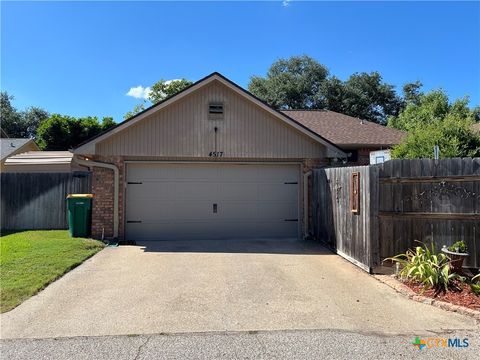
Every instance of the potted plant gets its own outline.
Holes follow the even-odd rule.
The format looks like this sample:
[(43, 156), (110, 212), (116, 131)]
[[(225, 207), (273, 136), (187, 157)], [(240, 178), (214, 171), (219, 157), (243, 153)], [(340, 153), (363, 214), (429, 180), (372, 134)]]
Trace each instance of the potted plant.
[(462, 240), (456, 242), (452, 245), (447, 248), (444, 244), (442, 251), (444, 253), (450, 258), (451, 266), (452, 271), (456, 273), (462, 273), (462, 268), (464, 260), (467, 256), (469, 256), (467, 247), (464, 241)]

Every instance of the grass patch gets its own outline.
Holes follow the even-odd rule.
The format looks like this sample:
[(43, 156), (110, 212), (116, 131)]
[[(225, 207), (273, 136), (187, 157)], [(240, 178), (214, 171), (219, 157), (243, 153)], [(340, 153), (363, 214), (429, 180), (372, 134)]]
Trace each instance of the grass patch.
[(70, 238), (67, 230), (51, 230), (49, 231), (25, 231), (8, 234), (0, 237), (0, 309), (2, 313), (10, 310), (41, 290), (54, 281), (105, 247), (102, 242), (90, 239), (78, 238)]

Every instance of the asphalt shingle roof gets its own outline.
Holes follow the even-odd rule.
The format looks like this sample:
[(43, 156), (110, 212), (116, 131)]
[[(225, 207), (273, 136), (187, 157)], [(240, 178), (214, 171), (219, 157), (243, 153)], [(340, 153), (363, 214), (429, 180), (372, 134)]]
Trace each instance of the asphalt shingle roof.
[(1, 160), (2, 160), (7, 157), (18, 149), (23, 146), (31, 140), (32, 139), (26, 138), (28, 139), (22, 138), (2, 138), (0, 139), (1, 149)]
[(367, 146), (386, 147), (393, 145), (398, 144), (406, 134), (402, 131), (391, 128), (371, 122), (328, 110), (284, 110), (283, 113), (302, 124), (326, 139), (341, 147)]

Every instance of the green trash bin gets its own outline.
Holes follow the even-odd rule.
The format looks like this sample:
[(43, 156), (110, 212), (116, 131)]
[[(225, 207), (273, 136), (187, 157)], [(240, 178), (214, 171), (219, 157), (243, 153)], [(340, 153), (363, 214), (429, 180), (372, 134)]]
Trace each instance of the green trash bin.
[(73, 237), (87, 237), (90, 235), (91, 219), (91, 214), (92, 202), (93, 194), (69, 194), (67, 198), (68, 220), (70, 236)]

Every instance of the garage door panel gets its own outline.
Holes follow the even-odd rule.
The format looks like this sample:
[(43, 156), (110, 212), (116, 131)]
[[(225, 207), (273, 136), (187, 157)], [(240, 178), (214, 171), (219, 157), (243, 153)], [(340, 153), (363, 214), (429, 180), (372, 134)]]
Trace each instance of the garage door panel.
[(190, 164), (186, 165), (172, 164), (163, 164), (160, 166), (156, 166), (146, 163), (132, 163), (128, 165), (129, 170), (127, 176), (127, 181), (157, 181), (161, 178), (161, 181), (176, 181), (180, 179), (185, 179), (189, 181), (200, 180), (206, 181), (218, 179), (218, 168), (206, 167), (202, 164)]
[(282, 201), (258, 202), (254, 204), (249, 202), (237, 201), (239, 202), (218, 203), (218, 212), (217, 216), (222, 219), (246, 219), (262, 221), (267, 220), (277, 220), (282, 221), (286, 219), (296, 218), (298, 212), (296, 208), (297, 204), (296, 202)]
[(213, 218), (214, 214), (212, 210), (212, 205), (211, 201), (171, 201), (151, 202), (148, 206), (148, 211), (145, 211), (145, 205), (149, 199), (146, 199), (142, 202), (131, 202), (128, 214), (128, 220), (141, 220), (144, 222), (151, 221), (174, 220), (186, 219), (189, 220), (207, 220)]
[(266, 219), (278, 219), (282, 220), (289, 219), (294, 219), (298, 218), (298, 203), (289, 201), (273, 201), (269, 202), (263, 202), (259, 204), (258, 208), (258, 212), (260, 217)]
[(299, 168), (294, 165), (250, 165), (228, 164), (171, 164), (149, 163), (129, 163), (127, 167), (127, 181), (138, 184), (127, 184), (126, 199), (126, 237), (130, 240), (168, 240), (248, 238), (283, 238), (298, 237), (298, 192)]
[(218, 186), (218, 199), (223, 200), (258, 200), (258, 184), (248, 183), (219, 183)]
[[(296, 238), (298, 230), (296, 222), (281, 222), (277, 221), (267, 222), (252, 222), (248, 223), (235, 221), (219, 222), (213, 230), (211, 225), (201, 222), (193, 222), (183, 221), (179, 223), (175, 222), (149, 223), (131, 223), (127, 228), (126, 234), (127, 238), (139, 241), (176, 240), (188, 240), (233, 239), (250, 238), (255, 239), (278, 238)], [(179, 224), (181, 224), (181, 231), (179, 231)]]
[(269, 184), (267, 185), (261, 184), (258, 189), (259, 199), (260, 200), (279, 199), (295, 201), (296, 202), (298, 198), (298, 185), (274, 184)]
[(218, 185), (210, 183), (203, 183), (181, 182), (176, 183), (170, 182), (145, 182), (141, 184), (130, 185), (128, 195), (130, 199), (137, 199), (141, 198), (145, 199), (168, 200), (172, 200), (191, 199), (195, 200), (210, 199), (212, 192), (216, 191)]

